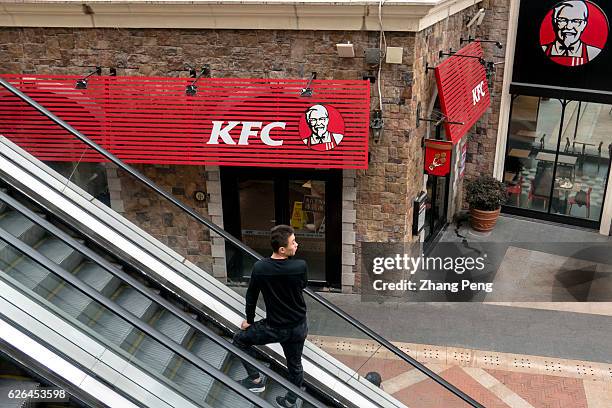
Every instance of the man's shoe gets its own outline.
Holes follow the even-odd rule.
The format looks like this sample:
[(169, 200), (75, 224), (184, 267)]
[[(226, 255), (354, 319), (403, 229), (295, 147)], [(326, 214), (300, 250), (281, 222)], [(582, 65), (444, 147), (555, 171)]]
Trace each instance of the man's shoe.
[(244, 379), (239, 381), (239, 383), (250, 391), (256, 393), (260, 393), (265, 391), (265, 389), (266, 377), (262, 374), (260, 372), (260, 381), (256, 382), (252, 379), (248, 377)]
[(276, 406), (282, 408), (293, 408), (297, 407), (296, 403), (292, 403), (288, 402), (286, 398), (283, 396), (277, 396), (276, 399)]

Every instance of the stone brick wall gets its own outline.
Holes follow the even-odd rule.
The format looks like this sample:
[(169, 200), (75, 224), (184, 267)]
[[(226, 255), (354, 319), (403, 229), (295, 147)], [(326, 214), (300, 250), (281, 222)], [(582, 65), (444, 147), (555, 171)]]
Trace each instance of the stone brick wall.
[[(109, 177), (109, 188), (114, 209), (131, 221), (207, 272), (212, 273), (213, 269), (213, 257), (211, 251), (211, 242), (209, 230), (179, 210), (162, 197), (154, 193), (122, 170), (116, 169), (117, 184)], [(171, 193), (178, 199), (197, 211), (202, 216), (209, 217), (205, 201), (196, 201), (194, 195), (196, 191), (206, 192), (206, 174), (202, 166), (135, 165), (136, 169), (159, 185), (164, 190)]]
[[(481, 174), (492, 175), (494, 166), (501, 98), (505, 64), (512, 64), (512, 61), (507, 61), (502, 64), (497, 65), (491, 88), (491, 107), (476, 125), (469, 140), (466, 164), (466, 179), (472, 179)], [(484, 0), (482, 5), (486, 10), (486, 15), (482, 25), (476, 31), (477, 36), (503, 42), (504, 46), (501, 50), (490, 44), (485, 45), (486, 57), (498, 62), (504, 60), (509, 16), (510, 0)], [(467, 205), (464, 201), (464, 209)]]
[[(443, 49), (446, 53), (450, 49), (457, 50), (466, 44), (460, 44), (460, 38), (475, 37), (501, 41), (505, 45), (508, 23), (509, 0), (484, 0), (482, 3), (450, 17), (416, 34), (415, 59), (415, 78), (414, 93), (418, 96), (414, 103), (421, 101), (421, 108), (424, 113), (431, 102), (431, 97), (435, 95), (435, 80), (432, 72), (425, 72), (425, 62), (434, 67), (439, 61), (438, 52)], [(491, 106), (470, 131), (467, 137), (468, 148), (466, 162), (465, 179), (472, 179), (481, 174), (487, 174), (492, 175), (495, 157), (495, 153), (503, 77), (505, 64), (498, 64), (492, 81), (491, 92)], [(486, 59), (498, 62), (503, 61), (505, 53), (505, 47), (501, 50), (488, 43), (482, 43)], [(481, 26), (466, 27), (467, 23), (479, 8), (485, 8), (486, 14)], [(457, 186), (457, 195), (450, 199), (458, 201), (457, 210), (466, 207), (462, 198), (462, 180)], [(419, 137), (425, 134), (427, 126), (417, 130)]]

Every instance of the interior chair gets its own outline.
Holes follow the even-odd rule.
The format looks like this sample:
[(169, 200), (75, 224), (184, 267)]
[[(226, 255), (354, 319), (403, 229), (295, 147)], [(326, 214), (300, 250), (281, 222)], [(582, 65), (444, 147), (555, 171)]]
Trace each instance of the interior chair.
[(528, 199), (531, 205), (535, 199), (543, 200), (545, 210), (548, 206), (548, 201), (550, 198), (549, 193), (550, 195), (550, 189), (545, 188), (547, 183), (542, 183), (542, 182), (538, 185), (535, 178), (531, 180), (530, 189), (528, 193)]
[(572, 205), (576, 205), (580, 206), (585, 205), (586, 207), (586, 218), (590, 218), (590, 206), (592, 187), (589, 187), (586, 193), (584, 200), (580, 199), (578, 196), (582, 191), (577, 192), (574, 196), (570, 197), (568, 200), (569, 209), (568, 214), (571, 214)]
[(515, 184), (507, 184), (506, 189), (506, 190), (508, 194), (512, 194), (516, 196), (516, 207), (520, 206), (520, 199), (522, 192), (523, 175), (521, 175), (517, 183)]

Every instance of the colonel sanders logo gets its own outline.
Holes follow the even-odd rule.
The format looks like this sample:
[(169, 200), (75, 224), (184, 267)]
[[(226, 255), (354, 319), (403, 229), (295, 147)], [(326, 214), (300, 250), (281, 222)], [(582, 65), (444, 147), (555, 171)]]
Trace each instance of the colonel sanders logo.
[(310, 107), (305, 111), (304, 116), (300, 119), (299, 130), (303, 143), (313, 150), (322, 151), (327, 151), (332, 150), (340, 144), (344, 137), (344, 122), (342, 116), (334, 107), (317, 104)]
[(553, 62), (566, 66), (580, 66), (588, 63), (599, 55), (606, 43), (609, 29), (607, 17), (599, 7), (590, 1), (586, 0), (569, 0), (558, 3), (545, 17), (540, 29), (540, 43), (543, 51)]

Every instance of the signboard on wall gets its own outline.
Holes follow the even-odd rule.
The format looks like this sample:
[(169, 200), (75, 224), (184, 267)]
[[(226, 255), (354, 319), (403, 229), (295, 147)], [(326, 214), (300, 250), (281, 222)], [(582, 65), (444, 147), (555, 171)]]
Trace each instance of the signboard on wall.
[(609, 103), (612, 90), (612, 56), (610, 52), (610, 32), (609, 19), (612, 14), (612, 2), (601, 0), (574, 0), (570, 1), (550, 0), (533, 1), (521, 0), (513, 72), (513, 87), (537, 86), (553, 93), (552, 87), (562, 87), (565, 93), (571, 92), (594, 93), (603, 91), (608, 92), (607, 99)]
[(428, 174), (436, 176), (445, 176), (450, 173), (451, 163), (451, 158), (453, 146), (451, 142), (438, 140), (425, 139), (425, 170)]
[[(483, 51), (480, 42), (472, 42), (438, 65), (435, 69), (435, 73), (441, 109), (447, 120), (445, 124), (446, 137), (456, 145), (482, 115), (491, 103), (483, 57)], [(459, 122), (462, 124), (452, 123), (447, 122)]]
[[(40, 75), (2, 75), (5, 79), (98, 144), (128, 163), (278, 167), (315, 168), (367, 168), (369, 127), (370, 85), (368, 81), (354, 80), (316, 80), (311, 82), (312, 96), (300, 96), (308, 81), (304, 79), (199, 78), (195, 94), (188, 95), (185, 88), (194, 80), (189, 78), (121, 77), (91, 76), (85, 89), (76, 89), (75, 84), (81, 77)], [(0, 132), (42, 160), (65, 161), (105, 161), (91, 149), (83, 149), (84, 145), (45, 117), (2, 88), (0, 92)]]

